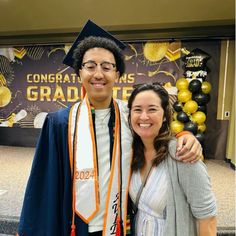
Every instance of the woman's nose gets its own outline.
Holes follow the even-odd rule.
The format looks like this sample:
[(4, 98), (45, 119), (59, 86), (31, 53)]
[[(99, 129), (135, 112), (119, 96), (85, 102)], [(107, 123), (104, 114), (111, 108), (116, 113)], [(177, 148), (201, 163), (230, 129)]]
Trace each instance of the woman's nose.
[(144, 120), (149, 119), (148, 115), (146, 111), (143, 111), (140, 116), (140, 119)]

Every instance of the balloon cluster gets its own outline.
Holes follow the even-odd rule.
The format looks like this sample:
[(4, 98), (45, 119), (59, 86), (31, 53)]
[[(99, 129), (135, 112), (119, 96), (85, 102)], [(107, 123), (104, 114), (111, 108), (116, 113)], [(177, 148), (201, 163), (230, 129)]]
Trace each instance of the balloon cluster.
[(174, 112), (174, 119), (171, 124), (171, 129), (173, 133), (177, 133), (183, 130), (189, 131), (194, 134), (201, 144), (203, 144), (205, 137), (204, 133), (206, 129), (205, 121), (206, 121), (207, 106), (206, 105), (210, 100), (211, 84), (206, 81), (206, 77), (209, 70), (206, 66), (206, 62), (211, 57), (206, 53), (199, 49), (194, 49), (192, 52), (182, 58), (184, 62), (184, 78), (177, 79), (176, 85), (178, 92), (177, 96), (178, 100), (173, 104)]

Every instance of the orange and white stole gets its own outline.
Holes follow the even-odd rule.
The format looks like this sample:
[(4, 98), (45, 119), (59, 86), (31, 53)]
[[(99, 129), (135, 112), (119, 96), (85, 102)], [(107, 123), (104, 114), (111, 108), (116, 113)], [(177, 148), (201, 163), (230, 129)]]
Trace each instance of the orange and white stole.
[[(72, 221), (74, 221), (74, 211), (84, 222), (89, 223), (91, 219), (95, 216), (99, 209), (99, 192), (97, 158), (95, 137), (90, 104), (86, 95), (84, 99), (80, 104), (76, 104), (71, 108), (68, 127), (69, 150), (70, 162), (73, 175), (73, 217)], [(126, 202), (126, 195), (124, 193), (121, 200), (121, 188), (122, 190), (121, 181), (122, 178), (121, 173), (121, 159), (120, 117), (119, 108), (117, 103), (114, 99), (113, 101), (115, 112), (114, 137), (112, 159), (110, 175), (108, 186), (108, 191), (106, 199), (106, 208), (104, 218), (103, 236), (112, 235), (120, 235), (120, 219), (124, 217), (121, 214), (120, 204)], [(75, 225), (73, 223), (72, 230), (74, 232)], [(70, 234), (75, 236), (75, 233)]]

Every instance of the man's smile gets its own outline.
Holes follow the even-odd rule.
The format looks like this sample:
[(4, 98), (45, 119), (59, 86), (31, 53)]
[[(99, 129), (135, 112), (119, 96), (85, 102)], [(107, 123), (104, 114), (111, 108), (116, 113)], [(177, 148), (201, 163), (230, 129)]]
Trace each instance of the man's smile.
[(98, 88), (102, 88), (107, 84), (104, 82), (92, 82), (90, 83), (93, 87)]

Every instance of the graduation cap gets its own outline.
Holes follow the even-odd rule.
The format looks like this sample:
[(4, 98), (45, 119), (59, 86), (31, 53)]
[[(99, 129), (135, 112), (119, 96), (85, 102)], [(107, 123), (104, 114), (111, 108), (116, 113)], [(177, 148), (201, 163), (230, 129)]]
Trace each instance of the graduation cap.
[(126, 46), (126, 45), (114, 37), (109, 33), (100, 27), (90, 20), (88, 20), (86, 24), (84, 26), (80, 33), (72, 45), (69, 51), (65, 57), (63, 61), (63, 64), (65, 64), (71, 67), (73, 67), (73, 61), (74, 63), (73, 55), (74, 51), (77, 47), (77, 46), (81, 41), (87, 37), (92, 36), (96, 36), (100, 37), (107, 38), (115, 42), (120, 49), (123, 50)]

